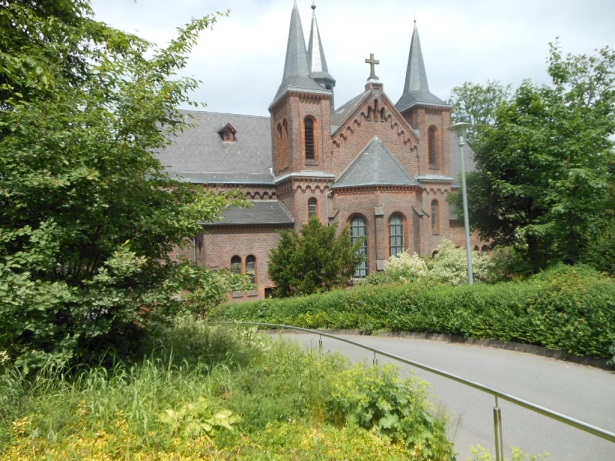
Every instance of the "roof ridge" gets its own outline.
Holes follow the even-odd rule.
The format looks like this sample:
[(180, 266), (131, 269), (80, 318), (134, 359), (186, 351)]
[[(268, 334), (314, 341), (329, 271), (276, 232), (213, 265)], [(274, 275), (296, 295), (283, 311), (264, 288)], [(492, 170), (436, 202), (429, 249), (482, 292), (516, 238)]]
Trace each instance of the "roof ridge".
[(257, 118), (270, 119), (270, 116), (263, 115), (243, 114), (235, 113), (231, 112), (227, 112), (209, 111), (205, 110), (183, 109), (179, 109), (180, 113), (188, 113), (199, 114), (216, 115), (229, 116), (238, 117), (253, 118)]

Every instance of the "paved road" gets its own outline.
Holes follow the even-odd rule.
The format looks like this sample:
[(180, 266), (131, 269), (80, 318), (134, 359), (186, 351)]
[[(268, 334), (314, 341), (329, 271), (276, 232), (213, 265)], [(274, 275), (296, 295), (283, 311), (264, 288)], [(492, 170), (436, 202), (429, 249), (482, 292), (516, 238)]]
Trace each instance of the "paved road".
[[(591, 424), (615, 432), (615, 373), (599, 369), (519, 352), (479, 346), (420, 339), (378, 336), (345, 336), (343, 337), (386, 352), (466, 378)], [(507, 402), (501, 400), (505, 457), (511, 457), (510, 447), (518, 447), (532, 455), (550, 453), (550, 461), (615, 461), (615, 444), (573, 428)], [(430, 382), (436, 400), (442, 403), (453, 415), (449, 433), (456, 445), (460, 460), (470, 459), (470, 447), (480, 445), (494, 451), (493, 417), (494, 397), (417, 368), (416, 375)], [(323, 338), (323, 350), (338, 351), (355, 360), (373, 361), (373, 353), (333, 339)], [(291, 332), (282, 336), (301, 342), (307, 346), (318, 347), (318, 336)], [(378, 363), (387, 363), (392, 361), (380, 356)], [(403, 366), (402, 373), (409, 373), (409, 367)]]

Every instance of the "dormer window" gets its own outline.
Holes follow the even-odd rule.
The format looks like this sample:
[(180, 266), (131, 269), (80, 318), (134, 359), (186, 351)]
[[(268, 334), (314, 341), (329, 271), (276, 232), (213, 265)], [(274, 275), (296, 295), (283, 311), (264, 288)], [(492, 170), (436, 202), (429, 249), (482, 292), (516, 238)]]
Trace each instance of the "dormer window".
[(229, 123), (224, 126), (218, 133), (224, 142), (236, 142), (236, 134), (237, 132), (231, 124)]

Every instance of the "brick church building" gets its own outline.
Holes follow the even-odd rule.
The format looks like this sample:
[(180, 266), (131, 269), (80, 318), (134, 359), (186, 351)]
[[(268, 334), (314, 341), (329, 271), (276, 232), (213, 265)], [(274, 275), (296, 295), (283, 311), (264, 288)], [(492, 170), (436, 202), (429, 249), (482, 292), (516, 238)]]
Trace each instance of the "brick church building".
[(313, 216), (323, 222), (349, 226), (354, 238), (364, 237), (365, 262), (356, 268), (354, 276), (360, 278), (384, 268), (386, 259), (406, 249), (429, 256), (445, 237), (464, 247), (463, 224), (448, 207), (447, 195), (456, 188), (459, 171), (459, 148), (455, 134), (448, 129), (451, 124), (451, 107), (430, 92), (416, 24), (412, 35), (403, 92), (395, 104), (374, 72), (377, 62), (372, 54), (366, 61), (371, 70), (363, 92), (338, 107), (334, 105), (335, 79), (329, 72), (313, 6), (311, 28), (307, 48), (296, 2), (292, 10), (284, 69), (280, 69), (281, 83), (269, 106), (270, 117), (191, 111), (184, 112), (194, 126), (180, 134), (158, 155), (173, 177), (206, 187), (242, 189), (255, 204), (252, 208), (228, 208), (221, 223), (203, 223), (203, 233), (195, 238), (193, 248), (184, 249), (184, 254), (205, 266), (231, 269), (252, 276), (257, 288), (253, 292), (232, 294), (237, 299), (263, 298), (274, 285), (268, 276), (268, 253), (278, 242), (278, 232), (285, 229), (299, 229)]

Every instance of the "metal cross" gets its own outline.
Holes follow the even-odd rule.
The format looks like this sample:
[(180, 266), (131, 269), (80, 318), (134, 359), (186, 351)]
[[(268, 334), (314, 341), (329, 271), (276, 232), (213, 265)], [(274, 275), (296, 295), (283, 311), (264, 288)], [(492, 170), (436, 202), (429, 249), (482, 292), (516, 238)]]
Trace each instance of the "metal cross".
[(380, 64), (379, 60), (374, 59), (374, 54), (370, 52), (370, 57), (369, 59), (365, 59), (365, 63), (371, 64), (370, 65), (370, 75), (368, 80), (378, 80), (378, 78), (375, 73), (375, 65)]

